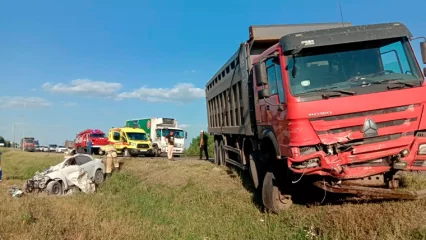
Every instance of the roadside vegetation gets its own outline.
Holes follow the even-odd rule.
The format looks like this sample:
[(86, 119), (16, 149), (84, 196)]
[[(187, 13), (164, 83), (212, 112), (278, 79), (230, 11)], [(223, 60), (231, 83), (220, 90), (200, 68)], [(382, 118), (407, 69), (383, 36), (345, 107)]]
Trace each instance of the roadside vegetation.
[(252, 192), (252, 187), (248, 177), (232, 170), (218, 167), (207, 161), (191, 160), (184, 158), (174, 162), (159, 158), (138, 158), (120, 159), (123, 163), (123, 170), (104, 183), (95, 194), (78, 194), (59, 197), (33, 194), (14, 199), (7, 192), (9, 186), (16, 184), (22, 186), (25, 179), (32, 176), (33, 171), (39, 170), (63, 160), (62, 154), (32, 153), (16, 151), (5, 151), (2, 164), (4, 180), (0, 185), (0, 220), (0, 239), (188, 239), (426, 239), (426, 201), (364, 202), (355, 202), (340, 204), (313, 205), (309, 206), (296, 204), (287, 211), (279, 215), (264, 213), (257, 203), (257, 197)]
[[(200, 135), (196, 136), (198, 137), (193, 138), (189, 147), (185, 149), (185, 151), (184, 155), (190, 157), (199, 157), (200, 149), (199, 145), (200, 143)], [(214, 140), (212, 135), (206, 134), (208, 138), (208, 153), (210, 158), (213, 158), (214, 156)], [(205, 157), (204, 154), (203, 152), (203, 157)]]

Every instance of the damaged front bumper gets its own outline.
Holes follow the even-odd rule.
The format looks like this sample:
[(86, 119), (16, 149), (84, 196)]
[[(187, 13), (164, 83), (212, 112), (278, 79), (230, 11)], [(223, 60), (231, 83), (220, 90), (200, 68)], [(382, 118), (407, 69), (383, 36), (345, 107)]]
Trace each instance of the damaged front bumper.
[(347, 179), (356, 179), (387, 172), (391, 170), (420, 171), (426, 171), (426, 137), (415, 137), (413, 134), (404, 136), (394, 140), (376, 143), (351, 146), (350, 150), (338, 152), (336, 153), (332, 151), (327, 152), (323, 150), (317, 151), (312, 151), (307, 154), (301, 154), (298, 148), (293, 148), (292, 153), (293, 157), (288, 158), (288, 168), (295, 173), (307, 175), (330, 176), (340, 180)]
[(34, 177), (28, 180), (24, 183), (24, 191), (28, 193), (35, 192), (40, 192), (45, 190), (48, 182), (52, 180), (49, 177), (40, 175), (35, 175)]

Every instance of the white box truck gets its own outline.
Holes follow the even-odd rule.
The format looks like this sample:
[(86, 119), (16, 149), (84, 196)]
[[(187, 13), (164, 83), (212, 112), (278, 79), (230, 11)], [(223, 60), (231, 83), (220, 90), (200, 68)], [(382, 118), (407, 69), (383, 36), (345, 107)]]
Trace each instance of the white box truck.
[(144, 129), (148, 136), (152, 142), (153, 149), (155, 156), (159, 156), (163, 154), (167, 154), (167, 144), (164, 138), (166, 136), (173, 130), (175, 137), (174, 152), (173, 150), (175, 156), (179, 156), (183, 154), (185, 147), (185, 139), (187, 139), (187, 132), (183, 129), (178, 127), (178, 120), (171, 118), (142, 118), (130, 120), (126, 120), (126, 126)]

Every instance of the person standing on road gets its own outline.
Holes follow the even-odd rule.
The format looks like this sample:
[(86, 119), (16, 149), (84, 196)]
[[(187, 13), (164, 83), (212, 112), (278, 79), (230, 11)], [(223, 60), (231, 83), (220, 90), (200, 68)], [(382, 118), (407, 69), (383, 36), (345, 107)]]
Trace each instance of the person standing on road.
[(87, 139), (87, 154), (91, 155), (92, 153), (92, 143), (90, 138), (88, 136)]
[(165, 140), (166, 140), (168, 144), (167, 155), (169, 160), (174, 160), (173, 157), (174, 141), (174, 133), (175, 132), (171, 131), (170, 132), (166, 137), (165, 135)]
[(200, 135), (200, 158), (198, 159), (202, 160), (202, 155), (203, 151), (204, 151), (206, 158), (206, 160), (209, 160), (208, 153), (208, 139), (207, 135), (205, 135), (203, 130), (201, 130)]
[(105, 151), (107, 155), (106, 168), (106, 175), (107, 177), (111, 177), (113, 170), (114, 167), (114, 171), (117, 172), (119, 171), (119, 162), (117, 156), (117, 151), (113, 144), (111, 143), (108, 144), (108, 145), (104, 147)]

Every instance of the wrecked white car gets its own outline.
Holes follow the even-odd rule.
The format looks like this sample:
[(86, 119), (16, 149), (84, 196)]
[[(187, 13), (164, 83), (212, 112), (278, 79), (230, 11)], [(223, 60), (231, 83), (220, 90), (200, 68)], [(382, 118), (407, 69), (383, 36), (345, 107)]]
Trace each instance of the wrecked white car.
[(39, 192), (44, 191), (49, 194), (58, 195), (65, 194), (77, 188), (86, 193), (95, 191), (95, 186), (100, 184), (104, 181), (105, 171), (105, 166), (102, 159), (96, 159), (86, 154), (76, 154), (67, 158), (62, 162), (40, 173), (36, 172), (35, 176), (25, 182), (24, 186), (24, 190), (29, 193), (35, 191)]

